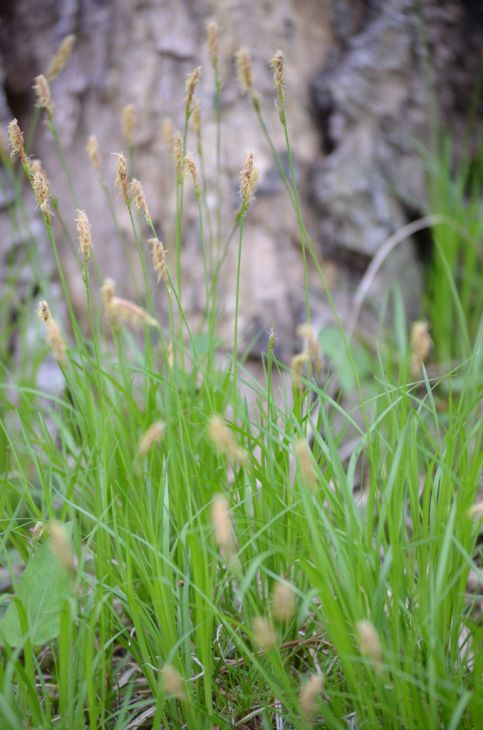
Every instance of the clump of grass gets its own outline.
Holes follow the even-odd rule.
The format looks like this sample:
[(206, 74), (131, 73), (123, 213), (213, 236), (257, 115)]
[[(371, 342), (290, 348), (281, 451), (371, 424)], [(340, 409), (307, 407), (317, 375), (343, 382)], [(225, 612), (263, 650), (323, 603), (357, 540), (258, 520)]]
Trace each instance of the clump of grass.
[[(331, 727), (476, 728), (482, 712), (481, 663), (476, 599), (469, 591), (468, 577), (477, 571), (476, 555), (481, 509), (478, 493), (482, 457), (479, 400), (481, 396), (481, 327), (468, 330), (470, 350), (449, 368), (431, 372), (428, 327), (415, 327), (410, 343), (403, 310), (395, 302), (395, 336), (380, 344), (376, 355), (366, 352), (371, 371), (358, 367), (362, 345), (340, 333), (340, 344), (353, 380), (352, 405), (336, 397), (332, 384), (339, 374), (330, 370), (310, 322), (307, 291), (303, 351), (289, 364), (277, 361), (271, 332), (261, 383), (253, 380), (238, 352), (239, 283), (245, 220), (253, 204), (256, 179), (253, 156), (248, 154), (242, 167), (240, 204), (226, 241), (222, 241), (225, 220), (209, 226), (204, 186), (195, 178), (205, 270), (206, 310), (201, 330), (194, 332), (183, 308), (181, 255), (185, 164), (199, 68), (187, 77), (184, 132), (175, 138), (176, 206), (173, 278), (139, 181), (131, 179), (131, 160), (119, 153), (117, 182), (129, 213), (145, 285), (145, 300), (138, 304), (117, 296), (108, 272), (98, 272), (88, 219), (72, 195), (80, 245), (80, 261), (89, 314), (89, 331), (77, 320), (58, 253), (53, 222), (59, 211), (40, 206), (70, 316), (69, 345), (65, 343), (45, 301), (39, 309), (65, 383), (55, 396), (36, 386), (37, 371), (47, 354), (25, 343), (29, 312), (18, 324), (21, 368), (4, 363), (0, 391), (1, 557), (13, 584), (2, 602), (17, 608), (16, 640), (5, 615), (0, 620), (0, 716), (5, 727), (131, 728), (142, 727)], [(281, 52), (272, 59), (276, 94), (290, 162), (287, 176), (271, 140), (247, 52), (238, 53), (238, 73), (272, 149), (300, 230), (306, 272), (309, 254), (329, 298), (322, 268), (304, 223), (292, 165)], [(50, 541), (55, 558), (69, 568), (69, 588), (51, 607), (55, 637), (37, 646), (37, 622), (45, 620), (22, 587), (18, 569), (39, 553), (44, 540)], [(217, 291), (218, 272), (238, 231), (234, 346), (230, 362), (220, 365), (217, 319), (222, 304)], [(218, 124), (221, 82), (216, 28), (209, 28), (209, 52), (214, 71)], [(93, 137), (87, 147), (115, 223), (115, 208)], [(33, 181), (19, 126), (12, 123), (9, 136), (28, 180)], [(103, 278), (102, 297), (110, 329), (103, 326), (100, 306), (93, 292), (90, 267)], [(138, 234), (136, 210), (146, 219), (156, 282), (147, 265), (148, 245)], [(160, 318), (155, 304), (161, 294), (168, 298), (167, 322)], [(285, 385), (282, 398), (275, 398), (272, 373), (279, 372)], [(133, 155), (131, 112), (124, 119), (130, 159)], [(447, 266), (443, 274), (458, 303), (460, 290)], [(221, 148), (219, 130), (214, 162), (219, 172)], [(196, 126), (197, 149), (201, 163), (202, 129)], [(255, 396), (256, 405), (248, 408), (246, 391)], [(53, 110), (48, 123), (56, 135)]]

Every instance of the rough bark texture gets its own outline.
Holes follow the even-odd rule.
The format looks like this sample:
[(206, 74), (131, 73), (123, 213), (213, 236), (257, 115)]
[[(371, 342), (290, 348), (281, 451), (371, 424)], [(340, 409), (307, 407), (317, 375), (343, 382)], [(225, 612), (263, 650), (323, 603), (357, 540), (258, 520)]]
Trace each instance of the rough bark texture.
[[(238, 174), (247, 147), (253, 149), (261, 175), (257, 199), (248, 217), (244, 247), (241, 313), (242, 338), (256, 352), (265, 346), (265, 333), (273, 326), (278, 335), (282, 358), (290, 355), (296, 323), (304, 319), (303, 271), (296, 222), (249, 103), (240, 93), (235, 77), (233, 54), (243, 44), (253, 53), (255, 82), (278, 150), (284, 150), (267, 60), (279, 46), (285, 52), (288, 116), (304, 206), (318, 252), (336, 264), (324, 264), (342, 314), (350, 307), (351, 292), (374, 253), (389, 235), (425, 208), (424, 176), (414, 140), (428, 140), (428, 89), (424, 57), (428, 57), (446, 121), (459, 132), (466, 117), (469, 97), (481, 59), (482, 31), (480, 3), (428, 0), (420, 5), (406, 0), (296, 0), (137, 0), (50, 0), (42, 3), (18, 0), (1, 9), (0, 117), (6, 122), (13, 114), (27, 127), (33, 101), (31, 88), (34, 75), (43, 72), (62, 37), (74, 32), (78, 39), (71, 61), (52, 86), (56, 107), (56, 119), (80, 206), (88, 212), (101, 273), (116, 278), (121, 293), (142, 298), (140, 273), (136, 263), (128, 217), (119, 196), (115, 203), (119, 224), (133, 254), (129, 261), (122, 253), (106, 203), (84, 150), (87, 138), (95, 132), (103, 157), (106, 180), (113, 189), (115, 158), (109, 154), (125, 148), (121, 132), (121, 112), (125, 104), (134, 103), (137, 117), (133, 148), (134, 172), (143, 182), (155, 222), (169, 250), (173, 251), (174, 166), (161, 140), (161, 119), (170, 115), (179, 129), (183, 122), (184, 76), (200, 63), (204, 71), (198, 94), (202, 105), (208, 190), (213, 191), (215, 133), (212, 77), (205, 41), (205, 21), (216, 18), (222, 27), (220, 53), (223, 82), (223, 232), (227, 235), (237, 207)], [(194, 196), (188, 184), (183, 253), (185, 306), (195, 319), (203, 307), (202, 270)], [(378, 307), (392, 282), (397, 279), (409, 301), (416, 303), (421, 284), (421, 267), (415, 245), (401, 245), (388, 259), (370, 294)], [(34, 154), (43, 160), (68, 225), (72, 225), (75, 206), (48, 132), (42, 125), (34, 142)], [(235, 255), (230, 255), (221, 277), (225, 304), (224, 335), (232, 332)], [(83, 295), (79, 272), (58, 222), (57, 231), (74, 300), (82, 311)], [(312, 309), (321, 325), (330, 318), (322, 290), (313, 276), (311, 291)], [(1, 264), (17, 242), (2, 220)], [(214, 216), (215, 199), (211, 193), (208, 202)]]

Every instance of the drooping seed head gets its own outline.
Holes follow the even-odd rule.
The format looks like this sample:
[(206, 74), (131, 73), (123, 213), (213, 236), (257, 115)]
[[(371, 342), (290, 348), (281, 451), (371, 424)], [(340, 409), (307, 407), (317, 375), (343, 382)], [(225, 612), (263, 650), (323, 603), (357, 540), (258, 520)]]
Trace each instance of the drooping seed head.
[(299, 694), (299, 701), (302, 714), (306, 722), (311, 726), (317, 714), (317, 707), (318, 701), (323, 689), (323, 676), (318, 674), (312, 674), (302, 685)]
[(45, 110), (49, 118), (53, 117), (55, 107), (51, 95), (49, 84), (45, 76), (44, 75), (40, 75), (35, 78), (33, 87), (36, 95), (36, 107)]
[(98, 146), (97, 138), (93, 135), (90, 135), (87, 142), (86, 149), (88, 156), (93, 168), (98, 172), (102, 171), (101, 170), (102, 164)]
[(122, 129), (123, 137), (128, 147), (132, 147), (133, 143), (136, 121), (136, 113), (134, 104), (131, 103), (126, 105), (123, 109), (122, 114)]
[(284, 61), (283, 52), (279, 49), (270, 61), (270, 66), (273, 70), (274, 74), (274, 83), (279, 93), (279, 94), (283, 94), (284, 70)]
[(89, 261), (92, 251), (92, 243), (89, 220), (87, 215), (84, 211), (77, 209), (75, 219), (79, 243), (79, 248), (85, 262)]
[(277, 635), (267, 618), (259, 616), (254, 618), (252, 622), (252, 628), (254, 644), (261, 651), (270, 651), (276, 647), (278, 643)]
[(71, 572), (75, 566), (75, 561), (70, 539), (66, 527), (61, 523), (57, 521), (53, 521), (48, 524), (49, 545), (52, 553), (62, 567)]
[(110, 278), (106, 278), (103, 283), (101, 289), (101, 293), (103, 304), (106, 311), (115, 296), (115, 282)]
[(185, 84), (186, 95), (185, 102), (186, 113), (188, 114), (191, 112), (191, 108), (194, 94), (198, 83), (201, 77), (201, 67), (199, 66), (190, 73), (187, 76)]
[(420, 320), (413, 323), (411, 328), (410, 343), (411, 358), (410, 359), (410, 371), (413, 376), (417, 376), (420, 372), (422, 366), (426, 360), (430, 352), (432, 344), (432, 340), (429, 334), (429, 326), (427, 321)]
[(58, 49), (50, 61), (46, 75), (48, 81), (51, 82), (58, 76), (65, 66), (70, 57), (75, 44), (76, 39), (76, 35), (68, 35), (62, 42)]
[(122, 325), (127, 325), (137, 329), (146, 326), (159, 327), (159, 323), (141, 307), (133, 302), (113, 295), (109, 301), (110, 291), (103, 286), (103, 298), (105, 303), (104, 307), (106, 316), (109, 321), (113, 326), (118, 327)]
[(246, 48), (240, 48), (236, 53), (236, 60), (238, 80), (243, 92), (247, 93), (253, 97), (254, 90), (252, 64), (250, 55)]
[(147, 202), (141, 182), (137, 179), (133, 178), (130, 184), (131, 191), (134, 201), (137, 210), (143, 213), (147, 222), (149, 226), (152, 221)]
[(201, 188), (199, 182), (197, 170), (195, 160), (190, 156), (185, 156), (185, 164), (189, 172), (192, 179), (195, 192), (197, 196), (201, 193)]
[(50, 205), (50, 195), (51, 197), (49, 182), (40, 160), (33, 160), (30, 165), (30, 179), (35, 198), (40, 210), (42, 213), (46, 222), (50, 225), (53, 215)]
[(272, 595), (271, 606), (271, 610), (273, 618), (281, 623), (287, 623), (295, 616), (296, 610), (296, 597), (293, 588), (285, 582), (278, 581), (275, 585)]
[(52, 349), (53, 354), (56, 360), (60, 365), (64, 365), (66, 361), (66, 347), (59, 328), (51, 313), (48, 303), (45, 300), (40, 302), (37, 311), (40, 320), (45, 324), (47, 333), (47, 340)]
[(27, 163), (27, 157), (26, 157), (23, 134), (18, 123), (17, 119), (14, 119), (8, 123), (8, 134), (10, 145), (12, 158), (18, 157), (23, 163)]
[(365, 619), (357, 622), (356, 629), (360, 653), (364, 656), (372, 660), (376, 668), (380, 670), (382, 668), (383, 660), (383, 654), (379, 638), (375, 626), (371, 621)]
[(186, 700), (187, 697), (183, 679), (177, 670), (172, 666), (168, 664), (165, 664), (162, 670), (162, 675), (164, 690), (166, 694), (182, 701)]
[(218, 43), (219, 27), (218, 23), (214, 21), (209, 21), (207, 25), (208, 54), (212, 65), (216, 73), (218, 70), (219, 61), (218, 54)]
[(245, 450), (238, 445), (233, 436), (232, 432), (221, 417), (217, 415), (213, 415), (210, 419), (208, 425), (208, 436), (215, 447), (218, 451), (226, 456), (229, 460), (242, 466), (247, 463), (247, 454)]
[(117, 166), (116, 185), (122, 193), (126, 204), (129, 208), (130, 204), (128, 182), (128, 178), (126, 158), (122, 152), (120, 153), (114, 153), (117, 157)]
[(170, 288), (169, 276), (168, 271), (166, 254), (167, 252), (162, 243), (158, 238), (151, 238), (148, 242), (151, 248), (153, 269), (156, 274), (158, 283), (163, 279), (168, 289)]
[(295, 355), (291, 358), (292, 381), (293, 388), (301, 392), (303, 388), (302, 377), (304, 370), (309, 358), (307, 352), (303, 352)]
[(142, 436), (139, 442), (138, 451), (138, 455), (143, 458), (151, 449), (154, 445), (160, 443), (161, 440), (165, 432), (166, 424), (162, 421), (157, 421), (150, 426)]
[(235, 537), (227, 499), (223, 495), (218, 495), (214, 497), (212, 504), (211, 514), (215, 540), (218, 546), (226, 556), (228, 561), (233, 561), (236, 555)]
[(306, 351), (310, 359), (311, 364), (315, 372), (320, 374), (323, 368), (323, 358), (320, 351), (319, 342), (315, 331), (312, 325), (308, 323), (303, 323), (298, 326), (297, 331), (298, 336), (305, 341)]
[(254, 165), (254, 159), (253, 152), (249, 151), (246, 156), (243, 166), (240, 173), (240, 193), (242, 200), (242, 207), (246, 210), (253, 200), (258, 178), (258, 173)]

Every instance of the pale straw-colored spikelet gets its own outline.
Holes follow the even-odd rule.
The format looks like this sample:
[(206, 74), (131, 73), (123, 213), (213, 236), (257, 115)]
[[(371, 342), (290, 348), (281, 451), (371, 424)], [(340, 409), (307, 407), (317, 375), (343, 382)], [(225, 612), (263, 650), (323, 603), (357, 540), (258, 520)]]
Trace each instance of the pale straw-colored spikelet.
[(317, 475), (314, 464), (311, 450), (308, 444), (304, 439), (301, 439), (296, 442), (294, 449), (300, 471), (304, 480), (311, 489), (314, 489), (317, 485)]
[(47, 331), (47, 340), (52, 349), (55, 358), (59, 364), (64, 364), (66, 360), (66, 347), (59, 328), (52, 315), (47, 301), (43, 300), (39, 304), (37, 312), (40, 320), (44, 323)]
[(162, 278), (169, 290), (170, 286), (166, 256), (167, 252), (162, 242), (157, 238), (152, 238), (147, 241), (151, 248), (153, 269), (157, 277), (158, 284)]
[(236, 60), (238, 80), (242, 90), (243, 91), (253, 96), (254, 92), (253, 77), (252, 64), (250, 55), (246, 48), (240, 48), (236, 53)]
[(184, 145), (183, 140), (181, 135), (178, 131), (174, 136), (173, 141), (173, 152), (175, 161), (176, 173), (176, 178), (178, 183), (182, 181), (184, 176)]
[(164, 421), (156, 421), (150, 426), (142, 436), (139, 442), (138, 449), (138, 455), (142, 457), (148, 453), (154, 445), (160, 443), (161, 440), (165, 432), (166, 427)]
[(235, 440), (231, 431), (221, 417), (217, 415), (213, 415), (210, 419), (208, 425), (208, 435), (215, 448), (221, 453), (225, 455), (229, 460), (242, 466), (247, 463), (247, 454), (245, 450), (239, 446)]
[(185, 156), (185, 164), (191, 177), (196, 195), (199, 196), (201, 192), (201, 188), (199, 182), (196, 164), (194, 160), (191, 156)]
[(131, 103), (124, 106), (122, 113), (122, 134), (127, 146), (129, 147), (133, 145), (134, 135), (136, 123), (136, 113), (134, 104)]
[(43, 522), (41, 521), (37, 521), (34, 526), (31, 530), (31, 533), (33, 542), (38, 542), (38, 541), (42, 536), (45, 530), (45, 527)]
[(299, 694), (299, 701), (303, 718), (307, 723), (312, 724), (317, 714), (318, 701), (322, 692), (324, 683), (323, 676), (319, 674), (312, 674), (302, 685)]
[(478, 520), (479, 520), (483, 519), (483, 501), (474, 504), (468, 511), (468, 516), (473, 519)]
[(411, 327), (410, 342), (410, 371), (412, 376), (418, 376), (424, 363), (428, 357), (432, 346), (432, 340), (429, 331), (429, 326), (427, 321), (421, 320), (413, 323)]
[(287, 623), (295, 616), (296, 610), (296, 597), (293, 588), (288, 584), (279, 580), (275, 585), (272, 593), (271, 604), (271, 611), (273, 618), (281, 623)]
[(379, 638), (375, 627), (373, 623), (366, 619), (364, 619), (357, 622), (356, 629), (360, 653), (364, 656), (372, 660), (376, 669), (381, 670), (383, 663), (383, 653)]
[(209, 57), (212, 65), (215, 72), (218, 70), (219, 60), (218, 38), (219, 34), (219, 24), (215, 21), (209, 21), (206, 26), (207, 30), (208, 52)]
[(214, 534), (214, 538), (216, 543), (220, 549), (225, 555), (228, 561), (233, 562), (236, 557), (236, 549), (234, 532), (230, 514), (228, 501), (223, 495), (218, 495), (214, 497), (211, 508), (211, 516)]
[(315, 372), (319, 374), (322, 370), (323, 366), (323, 358), (321, 354), (317, 335), (312, 325), (308, 323), (303, 323), (298, 326), (297, 331), (298, 336), (306, 342), (306, 351), (310, 359), (311, 364)]
[(253, 200), (258, 178), (258, 173), (254, 165), (254, 159), (253, 152), (249, 151), (246, 156), (243, 166), (240, 173), (240, 193), (242, 200), (242, 206), (246, 209)]
[(172, 371), (174, 364), (174, 349), (173, 344), (171, 341), (168, 346), (168, 350), (167, 361), (170, 368)]
[(75, 565), (75, 561), (70, 539), (66, 527), (61, 523), (57, 521), (51, 521), (48, 526), (49, 545), (52, 553), (57, 560), (65, 569), (70, 571), (74, 569)]
[(284, 59), (282, 50), (278, 50), (270, 61), (270, 66), (273, 70), (274, 76), (274, 83), (279, 93), (279, 94), (283, 94), (284, 72)]
[(71, 55), (76, 40), (76, 36), (71, 34), (64, 39), (56, 52), (50, 61), (46, 75), (48, 81), (51, 82), (58, 76), (65, 66)]
[(99, 173), (101, 170), (102, 165), (97, 139), (95, 135), (90, 135), (86, 146), (86, 150), (90, 161), (93, 168)]
[(277, 646), (278, 642), (277, 636), (275, 631), (266, 617), (259, 616), (254, 618), (251, 625), (253, 636), (253, 640), (256, 647), (261, 651), (269, 651), (273, 649)]
[(186, 96), (185, 99), (186, 112), (188, 115), (191, 111), (191, 108), (194, 94), (199, 81), (201, 77), (201, 67), (199, 66), (187, 75), (185, 85)]
[(136, 209), (144, 215), (149, 226), (152, 221), (144, 191), (141, 182), (135, 178), (133, 178), (130, 184), (131, 193), (133, 197)]
[(112, 279), (106, 279), (103, 284), (101, 291), (106, 317), (112, 325), (117, 326), (125, 324), (135, 328), (139, 328), (145, 326), (150, 326), (159, 327), (158, 322), (152, 317), (140, 306), (128, 300), (116, 296), (115, 293), (114, 283)]
[(12, 119), (8, 125), (8, 134), (10, 145), (12, 158), (18, 157), (22, 162), (26, 163), (27, 159), (25, 150), (23, 134), (18, 123), (17, 119)]
[(123, 153), (114, 153), (117, 158), (117, 164), (116, 185), (122, 193), (125, 201), (128, 206), (130, 205), (128, 179), (127, 164), (126, 159)]
[(34, 81), (34, 89), (36, 96), (36, 104), (37, 108), (44, 109), (50, 119), (53, 117), (55, 107), (51, 95), (49, 84), (45, 76), (43, 75), (38, 75)]
[(161, 130), (161, 134), (162, 140), (165, 145), (169, 150), (173, 150), (174, 140), (174, 127), (172, 119), (170, 117), (166, 117), (162, 119)]
[(196, 99), (193, 103), (191, 119), (193, 127), (193, 129), (198, 140), (199, 141), (201, 137), (202, 120), (200, 103)]
[(293, 388), (299, 391), (303, 390), (302, 376), (304, 372), (305, 367), (308, 361), (308, 353), (304, 352), (297, 354), (293, 356), (291, 360), (292, 382)]
[(30, 165), (30, 180), (36, 201), (47, 223), (51, 222), (53, 214), (50, 205), (50, 197), (51, 197), (49, 181), (41, 163), (39, 160), (33, 160)]
[(75, 219), (79, 243), (79, 248), (85, 262), (89, 260), (93, 249), (92, 243), (89, 219), (85, 211), (77, 209)]
[(168, 664), (165, 664), (162, 669), (162, 677), (164, 690), (166, 694), (183, 702), (187, 697), (184, 682), (178, 671), (172, 666)]

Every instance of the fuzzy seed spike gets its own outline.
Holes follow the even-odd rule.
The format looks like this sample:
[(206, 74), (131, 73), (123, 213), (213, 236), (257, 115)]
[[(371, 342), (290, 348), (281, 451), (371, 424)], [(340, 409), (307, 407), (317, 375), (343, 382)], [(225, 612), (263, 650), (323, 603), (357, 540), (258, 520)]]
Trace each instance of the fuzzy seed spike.
[(50, 82), (54, 81), (66, 65), (72, 53), (76, 40), (76, 36), (72, 34), (65, 37), (58, 49), (50, 61), (46, 75), (47, 80)]

